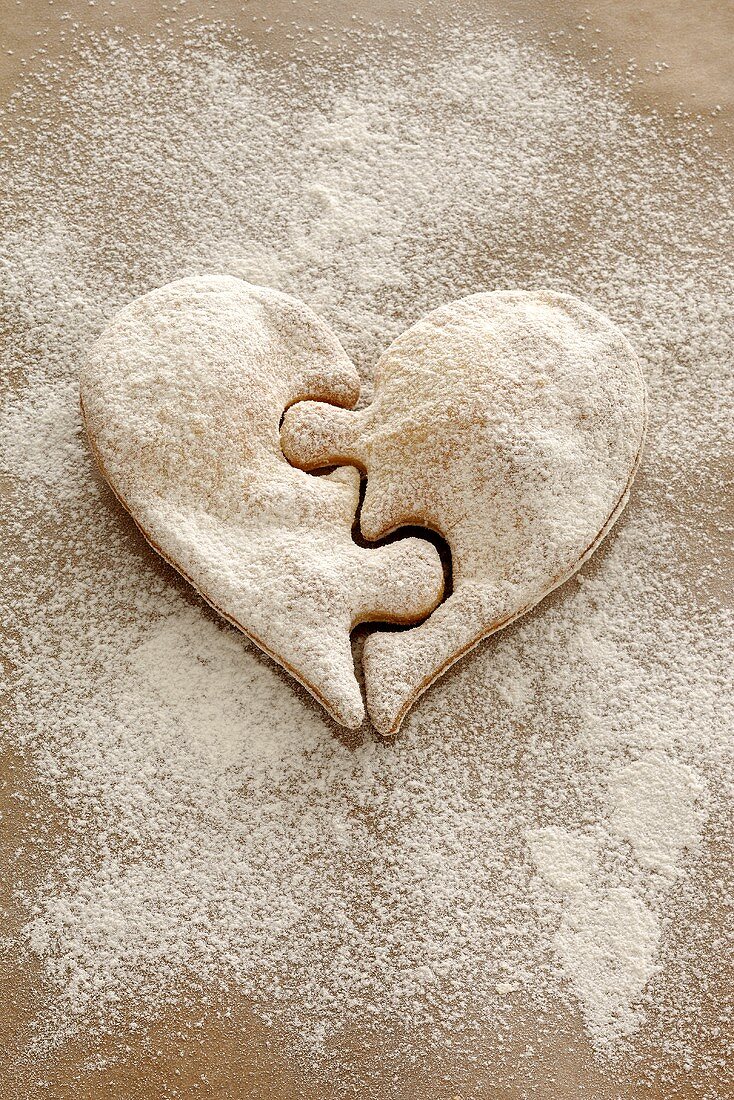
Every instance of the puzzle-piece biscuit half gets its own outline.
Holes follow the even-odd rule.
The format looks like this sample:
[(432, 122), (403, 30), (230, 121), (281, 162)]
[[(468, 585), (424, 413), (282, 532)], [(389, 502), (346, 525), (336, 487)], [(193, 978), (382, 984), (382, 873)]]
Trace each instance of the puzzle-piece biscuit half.
[(324, 477), (312, 477), (287, 463), (279, 445), (279, 424), (284, 408), (305, 396), (350, 406), (358, 399), (359, 383), (355, 369), (331, 331), (305, 305), (280, 293), (225, 276), (179, 280), (134, 301), (115, 316), (90, 351), (81, 376), (82, 409), (93, 451), (102, 473), (149, 543), (221, 613), (301, 682), (341, 724), (356, 728), (364, 718), (364, 705), (355, 675), (349, 634), (355, 624), (371, 619), (411, 623), (428, 614), (443, 596), (443, 570), (432, 544), (414, 537), (377, 550), (358, 547), (350, 537), (359, 497), (359, 472), (343, 467)]
[(452, 552), (453, 593), (422, 625), (404, 632), (371, 634), (363, 650), (368, 711), (378, 731), (395, 733), (410, 706), (431, 683), (480, 640), (521, 616), (578, 569), (615, 522), (626, 502), (640, 458), (646, 419), (646, 390), (636, 354), (622, 333), (603, 315), (568, 294), (514, 291), (478, 294), (437, 309), (406, 331), (388, 348), (376, 366), (374, 403), (357, 413), (312, 402), (298, 403), (286, 415), (280, 440), (287, 458), (306, 470), (336, 463), (354, 463), (367, 473), (367, 490), (360, 521), (365, 538), (376, 539), (403, 525), (422, 525), (441, 533)]

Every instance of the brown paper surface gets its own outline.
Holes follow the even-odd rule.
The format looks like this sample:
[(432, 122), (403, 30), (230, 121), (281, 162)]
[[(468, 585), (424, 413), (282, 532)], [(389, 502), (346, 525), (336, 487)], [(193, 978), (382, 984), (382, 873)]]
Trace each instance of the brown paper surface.
[[(429, 1060), (405, 1067), (398, 1079), (380, 1074), (381, 1050), (364, 1044), (358, 1033), (342, 1038), (342, 1059), (366, 1070), (373, 1082), (368, 1091), (344, 1092), (344, 1082), (299, 1065), (285, 1037), (260, 1023), (244, 1000), (230, 1017), (220, 1016), (215, 999), (204, 1007), (193, 993), (188, 1007), (165, 1012), (147, 1036), (132, 1032), (122, 1023), (111, 1032), (105, 1046), (116, 1065), (96, 1070), (84, 1065), (89, 1052), (82, 1037), (36, 1063), (27, 1077), (19, 1073), (16, 1059), (27, 1046), (31, 1018), (43, 1009), (49, 995), (39, 970), (31, 971), (25, 962), (3, 973), (0, 1016), (0, 1096), (5, 1100), (120, 1098), (124, 1100), (153, 1100), (164, 1096), (283, 1100), (328, 1100), (345, 1095), (395, 1100), (468, 1100), (469, 1095), (512, 1100), (526, 1095), (519, 1070), (531, 1045), (535, 1080), (547, 1079), (546, 1091), (531, 1093), (547, 1100), (642, 1098), (665, 1100), (673, 1094), (671, 1085), (642, 1082), (624, 1066), (611, 1068), (596, 1060), (579, 1021), (564, 1011), (549, 1034), (517, 1006), (511, 1042), (504, 1041), (508, 1083), (503, 1084), (500, 1066), (498, 1087), (476, 1094), (471, 1064), (456, 1064), (448, 1081)], [(734, 115), (734, 7), (725, 0), (567, 0), (506, 0), (496, 7), (499, 19), (524, 19), (531, 32), (565, 29), (568, 35), (549, 47), (561, 51), (571, 48), (583, 62), (611, 45), (614, 61), (623, 68), (631, 58), (638, 63), (638, 80), (631, 94), (639, 105), (669, 115), (680, 105), (706, 116), (713, 127), (714, 142), (725, 154), (731, 152)], [(141, 0), (136, 4), (91, 5), (85, 0), (0, 0), (0, 100), (5, 101), (33, 69), (32, 53), (43, 46), (51, 57), (59, 51), (60, 13), (67, 12), (83, 27), (95, 31), (116, 24), (136, 33), (148, 34), (168, 12), (166, 3)], [(266, 43), (270, 49), (287, 50), (289, 44), (277, 19), (321, 29), (347, 27), (353, 15), (409, 29), (420, 17), (400, 0), (333, 0), (293, 5), (288, 0), (195, 2), (188, 5), (187, 13), (232, 22), (257, 42), (267, 23), (253, 17), (265, 12), (275, 26)], [(18, 760), (2, 761), (3, 862), (39, 824), (29, 821), (23, 804), (7, 796), (11, 788), (41, 797)], [(717, 1041), (710, 1031), (724, 997), (728, 978), (722, 972), (720, 988), (709, 989), (710, 1016), (700, 1024), (700, 1053), (715, 1054)], [(3, 868), (0, 893), (9, 935), (24, 915), (13, 895), (13, 882)], [(696, 1065), (670, 1068), (676, 1083), (674, 1095), (685, 1098), (698, 1096)], [(423, 8), (425, 15), (447, 15), (457, 19), (472, 6), (439, 1)], [(52, 807), (39, 801), (33, 812), (46, 815), (49, 846), (64, 842), (54, 823)], [(493, 1058), (493, 1039), (490, 1027), (477, 1038), (476, 1051), (483, 1060)], [(669, 67), (655, 72), (656, 61), (665, 61)], [(46, 1087), (32, 1083), (43, 1077)]]

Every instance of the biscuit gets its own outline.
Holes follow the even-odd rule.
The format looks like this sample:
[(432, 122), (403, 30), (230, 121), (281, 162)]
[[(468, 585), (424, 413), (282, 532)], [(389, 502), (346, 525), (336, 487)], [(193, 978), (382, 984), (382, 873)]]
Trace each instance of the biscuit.
[(354, 667), (349, 631), (361, 621), (413, 622), (431, 612), (443, 595), (443, 570), (434, 546), (412, 537), (378, 549), (357, 547), (351, 534), (359, 499), (359, 471), (343, 467), (322, 478), (309, 475), (288, 464), (279, 445), (280, 418), (287, 405), (307, 397), (348, 406), (357, 399), (360, 384), (354, 367), (332, 332), (305, 305), (287, 296), (228, 276), (187, 278), (142, 296), (116, 314), (89, 352), (81, 376), (81, 407), (93, 451), (102, 474), (150, 544), (198, 590), (205, 600), (287, 670), (343, 725), (356, 728), (364, 718), (364, 706)]
[(398, 337), (376, 364), (374, 401), (359, 413), (307, 401), (291, 407), (284, 420), (281, 440), (286, 457), (305, 470), (336, 463), (354, 463), (368, 475), (361, 521), (363, 536), (373, 541), (406, 524), (430, 527), (446, 538), (452, 554), (453, 592), (422, 625), (401, 633), (376, 632), (363, 649), (368, 710), (375, 727), (384, 734), (394, 734), (411, 705), (431, 683), (481, 640), (521, 616), (575, 572), (610, 529), (624, 507), (640, 458), (646, 419), (646, 391), (635, 350), (610, 320), (568, 294), (511, 291), (476, 294), (435, 310)]

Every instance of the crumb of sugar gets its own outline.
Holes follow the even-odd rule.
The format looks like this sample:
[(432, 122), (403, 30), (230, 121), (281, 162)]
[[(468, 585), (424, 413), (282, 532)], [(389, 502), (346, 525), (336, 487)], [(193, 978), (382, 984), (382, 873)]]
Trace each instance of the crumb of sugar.
[[(2, 408), (0, 447), (8, 472), (4, 546), (16, 712), (3, 736), (26, 762), (63, 828), (64, 843), (38, 845), (41, 862), (10, 867), (27, 918), (7, 949), (39, 958), (54, 998), (38, 1027), (37, 1041), (59, 1041), (74, 1028), (99, 1036), (124, 1005), (134, 1023), (185, 985), (235, 983), (291, 1036), (304, 1057), (331, 1058), (330, 1071), (347, 1083), (353, 1071), (332, 1040), (346, 1026), (392, 1030), (386, 1063), (447, 1051), (476, 1055), (471, 1029), (489, 1020), (501, 1060), (516, 1003), (549, 1020), (560, 1001), (579, 1013), (600, 1052), (630, 1065), (691, 1067), (701, 1095), (725, 1096), (725, 1071), (701, 1053), (697, 1038), (706, 985), (715, 985), (724, 877), (715, 862), (729, 814), (732, 622), (719, 605), (730, 538), (720, 463), (731, 444), (733, 271), (720, 245), (732, 228), (730, 187), (703, 134), (667, 131), (656, 120), (632, 113), (622, 95), (495, 27), (448, 31), (417, 66), (399, 41), (360, 40), (349, 71), (315, 60), (298, 78), (213, 30), (188, 29), (184, 45), (77, 38), (73, 65), (34, 62), (41, 79), (25, 86), (6, 112), (0, 296), (14, 338), (0, 352), (12, 387)], [(482, 646), (420, 702), (393, 745), (366, 736), (348, 752), (310, 704), (169, 575), (162, 576), (95, 477), (76, 412), (76, 381), (82, 355), (117, 308), (158, 284), (207, 270), (235, 275), (297, 295), (331, 325), (362, 372), (367, 402), (372, 364), (397, 333), (433, 307), (479, 289), (550, 286), (588, 299), (620, 324), (639, 352), (649, 385), (651, 430), (643, 475), (616, 535), (582, 573), (534, 614)], [(493, 1087), (494, 1058), (476, 1066), (477, 1087)], [(533, 1088), (533, 1059), (523, 1061), (524, 1087)]]

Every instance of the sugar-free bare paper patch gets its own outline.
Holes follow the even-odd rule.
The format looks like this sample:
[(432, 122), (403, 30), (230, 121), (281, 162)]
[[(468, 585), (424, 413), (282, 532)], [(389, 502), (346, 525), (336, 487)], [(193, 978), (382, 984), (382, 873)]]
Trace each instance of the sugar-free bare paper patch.
[(421, 525), (439, 532), (451, 545), (454, 592), (422, 625), (401, 633), (377, 632), (366, 641), (364, 659), (368, 712), (378, 731), (394, 733), (412, 704), (431, 683), (480, 640), (515, 620), (573, 574), (595, 549), (624, 508), (641, 453), (646, 417), (645, 386), (636, 354), (619, 329), (603, 315), (568, 294), (512, 291), (473, 295), (433, 311), (395, 340), (376, 365), (374, 403), (357, 413), (314, 402), (298, 403), (285, 416), (281, 438), (286, 455), (305, 470), (336, 463), (354, 463), (367, 472), (367, 491), (361, 515), (361, 529), (366, 539), (378, 539), (405, 523)]
[(284, 408), (305, 397), (351, 406), (360, 392), (357, 373), (335, 336), (305, 305), (287, 296), (228, 277), (203, 277), (180, 280), (135, 300), (115, 316), (90, 351), (81, 378), (82, 411), (101, 472), (152, 546), (196, 587), (207, 601), (296, 677), (342, 725), (359, 726), (365, 711), (353, 664), (349, 631), (361, 621), (414, 622), (429, 613), (443, 596), (443, 572), (436, 549), (426, 540), (409, 538), (381, 548), (361, 549), (350, 535), (359, 499), (359, 472), (343, 467), (324, 477), (313, 477), (288, 464), (279, 446), (279, 425)]

